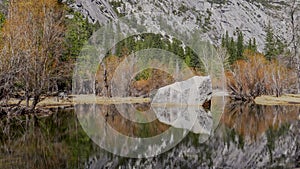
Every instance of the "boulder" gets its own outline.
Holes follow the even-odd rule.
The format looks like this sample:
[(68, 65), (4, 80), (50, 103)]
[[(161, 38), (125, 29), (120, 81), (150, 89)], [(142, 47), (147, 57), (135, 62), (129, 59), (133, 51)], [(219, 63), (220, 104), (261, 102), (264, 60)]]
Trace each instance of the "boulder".
[(159, 88), (153, 99), (151, 104), (168, 105), (168, 104), (175, 105), (202, 105), (206, 102), (210, 100), (211, 100), (212, 92), (212, 86), (210, 76), (195, 76), (191, 78), (181, 82), (178, 82)]
[(187, 129), (195, 133), (199, 133), (206, 134), (210, 135), (213, 127), (213, 122), (212, 117), (210, 112), (206, 112), (202, 106), (205, 103), (211, 100), (212, 92), (212, 87), (211, 80), (209, 76), (195, 76), (187, 80), (181, 82), (177, 82), (167, 86), (159, 88), (152, 101), (151, 106), (156, 116), (159, 121), (177, 128)]

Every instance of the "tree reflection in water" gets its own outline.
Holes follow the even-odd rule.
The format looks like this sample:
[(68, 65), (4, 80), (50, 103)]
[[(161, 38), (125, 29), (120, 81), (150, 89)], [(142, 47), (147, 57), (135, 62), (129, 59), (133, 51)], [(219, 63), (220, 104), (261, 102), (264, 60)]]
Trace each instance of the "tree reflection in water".
[(38, 168), (82, 168), (84, 163), (88, 158), (89, 154), (98, 149), (81, 128), (72, 110), (65, 110), (63, 111), (59, 111), (49, 116), (40, 116), (30, 115), (14, 117), (2, 117), (0, 121), (0, 168), (29, 168), (33, 169)]
[(221, 118), (222, 123), (235, 132), (240, 135), (248, 141), (255, 141), (268, 130), (277, 131), (282, 127), (296, 120), (299, 113), (299, 107), (295, 106), (266, 106), (248, 103), (238, 102), (230, 102), (226, 105), (222, 120)]
[[(275, 168), (273, 167), (292, 168), (299, 167), (300, 153), (299, 149), (300, 141), (300, 123), (297, 119), (299, 114), (299, 107), (289, 106), (265, 106), (250, 104), (228, 102), (226, 106), (222, 117), (219, 126), (209, 140), (203, 143), (199, 134), (190, 133), (182, 142), (172, 149), (165, 153), (153, 158), (145, 159), (133, 159), (116, 156), (103, 150), (93, 143), (81, 127), (73, 110), (60, 110), (55, 113), (48, 116), (38, 116), (30, 115), (14, 117), (2, 117), (0, 121), (0, 168), (114, 168), (120, 166), (124, 168), (129, 166), (142, 167), (154, 167), (172, 168), (176, 167), (197, 168), (195, 167), (206, 168), (212, 167), (219, 168)], [(152, 125), (142, 124), (135, 124), (120, 116), (112, 105), (107, 105), (102, 108), (101, 112), (106, 118), (108, 123), (118, 131), (133, 137), (149, 137), (161, 133), (170, 127), (158, 121), (151, 121)], [(147, 105), (134, 105), (139, 110), (148, 110)], [(118, 127), (121, 123), (123, 127)]]

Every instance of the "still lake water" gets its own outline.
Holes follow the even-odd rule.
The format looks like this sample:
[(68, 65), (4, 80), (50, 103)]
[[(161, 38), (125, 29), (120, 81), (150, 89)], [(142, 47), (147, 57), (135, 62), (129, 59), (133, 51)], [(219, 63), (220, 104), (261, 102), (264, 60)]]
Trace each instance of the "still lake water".
[[(52, 115), (38, 116), (29, 115), (14, 117), (1, 117), (0, 124), (0, 168), (7, 169), (26, 168), (30, 169), (41, 168), (129, 168), (296, 168), (300, 167), (300, 134), (299, 107), (293, 106), (264, 106), (252, 104), (227, 102), (224, 110), (222, 114), (216, 114), (212, 111), (213, 124), (211, 127), (214, 132), (209, 135), (204, 135), (199, 133), (197, 128), (193, 129), (178, 145), (166, 152), (153, 158), (140, 159), (120, 157), (102, 149), (89, 138), (82, 127), (73, 109), (56, 109)], [(96, 105), (97, 109), (105, 118), (107, 123), (122, 134), (132, 137), (150, 137), (162, 133), (170, 127), (166, 122), (162, 122), (155, 120), (148, 124), (137, 124), (128, 120), (118, 113), (117, 107), (126, 109), (126, 104), (119, 105)], [(145, 104), (135, 104), (135, 108), (142, 111), (149, 110), (149, 105)], [(87, 105), (80, 109), (75, 109), (85, 111), (90, 107)], [(212, 109), (219, 103), (212, 102)]]

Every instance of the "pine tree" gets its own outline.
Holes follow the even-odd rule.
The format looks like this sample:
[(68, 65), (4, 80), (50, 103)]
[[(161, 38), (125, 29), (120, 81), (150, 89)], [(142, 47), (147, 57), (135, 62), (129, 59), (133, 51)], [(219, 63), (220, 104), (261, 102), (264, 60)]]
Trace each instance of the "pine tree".
[(280, 54), (284, 53), (284, 50), (286, 46), (285, 45), (281, 40), (277, 38), (275, 46), (276, 48), (276, 55), (280, 55)]
[(224, 35), (222, 35), (221, 46), (224, 48), (226, 45), (226, 43)]
[(238, 35), (236, 47), (237, 50), (236, 53), (237, 51), (236, 55), (237, 59), (242, 59), (243, 57), (244, 46), (243, 41), (243, 35), (241, 31), (238, 33)]
[(237, 60), (236, 55), (236, 45), (234, 40), (232, 36), (230, 42), (228, 46), (228, 50), (230, 57), (229, 55), (229, 60), (230, 64), (232, 64)]
[(257, 50), (256, 40), (257, 39), (253, 38), (252, 49), (255, 53)]
[(252, 39), (250, 38), (248, 42), (248, 47), (246, 47), (250, 50), (254, 50), (251, 48), (253, 47), (252, 43)]
[(265, 57), (269, 60), (270, 60), (275, 56), (276, 52), (275, 46), (274, 35), (273, 30), (271, 26), (270, 21), (266, 29), (266, 33), (265, 46), (264, 50), (265, 52)]
[(188, 46), (185, 51), (186, 51), (185, 54), (185, 64), (186, 62), (187, 66), (191, 66), (189, 67), (193, 66), (191, 62), (191, 58), (192, 52), (190, 48)]
[(225, 40), (225, 45), (227, 49), (229, 46), (229, 36), (228, 31), (226, 31)]
[(174, 53), (182, 58), (184, 58), (184, 50), (182, 46), (182, 42), (180, 40), (173, 38), (172, 48), (172, 52), (174, 52)]
[(83, 15), (78, 12), (71, 12), (72, 15), (73, 13), (73, 18), (67, 20), (67, 25), (66, 38), (65, 36), (67, 48), (67, 52), (64, 57), (70, 57), (74, 59), (78, 56), (84, 44), (89, 38), (92, 34), (97, 28), (95, 27), (100, 27), (98, 23), (94, 25), (88, 22), (87, 17), (85, 20), (83, 16)]
[(248, 49), (252, 51), (255, 52), (257, 51), (256, 39), (255, 38), (251, 39), (251, 37), (248, 42), (247, 50)]

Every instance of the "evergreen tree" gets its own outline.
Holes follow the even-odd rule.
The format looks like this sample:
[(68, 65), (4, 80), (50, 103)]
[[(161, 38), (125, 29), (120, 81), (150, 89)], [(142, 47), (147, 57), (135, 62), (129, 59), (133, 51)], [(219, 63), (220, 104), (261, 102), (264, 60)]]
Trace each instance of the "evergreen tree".
[(154, 40), (153, 48), (157, 48), (162, 49), (163, 48), (162, 39), (161, 41), (162, 37), (160, 34), (153, 34), (153, 42)]
[(232, 64), (237, 60), (236, 53), (236, 45), (234, 40), (232, 36), (230, 42), (228, 46), (228, 50), (230, 57), (229, 55), (229, 60), (230, 64)]
[(226, 31), (225, 40), (225, 45), (227, 49), (229, 46), (229, 36), (228, 31)]
[(88, 20), (83, 18), (83, 16), (78, 12), (74, 12), (70, 11), (73, 16), (73, 18), (67, 20), (67, 25), (66, 38), (65, 36), (67, 48), (67, 52), (65, 55), (65, 60), (66, 58), (66, 57), (70, 57), (74, 59), (78, 56), (84, 44), (98, 27), (100, 27), (99, 23), (98, 22), (94, 25), (88, 22)]
[(191, 59), (192, 52), (190, 48), (188, 46), (185, 51), (186, 51), (185, 58), (185, 62), (187, 65), (187, 66), (191, 67), (192, 66)]
[(224, 35), (222, 35), (221, 45), (223, 48), (226, 47), (226, 43)]
[(272, 28), (270, 22), (269, 23), (266, 29), (265, 47), (264, 49), (265, 53), (265, 57), (269, 60), (270, 60), (276, 55), (276, 51), (274, 37), (273, 29)]
[(257, 39), (253, 38), (252, 49), (255, 53), (257, 50), (256, 40)]
[(172, 47), (172, 51), (170, 51), (177, 55), (181, 57), (182, 58), (184, 58), (184, 50), (182, 46), (182, 42), (180, 40), (173, 38), (172, 41), (173, 39)]
[(257, 51), (256, 39), (255, 38), (251, 39), (251, 37), (248, 42), (247, 50), (248, 49), (252, 51), (255, 52)]
[(280, 54), (284, 53), (284, 50), (286, 46), (285, 45), (281, 40), (277, 38), (275, 48), (276, 46), (276, 55), (280, 55)]
[(248, 42), (248, 47), (246, 47), (250, 50), (254, 50), (251, 48), (253, 48), (252, 41), (251, 37)]
[(236, 59), (242, 59), (243, 57), (244, 46), (243, 39), (243, 35), (241, 31), (239, 31), (237, 40), (236, 49), (236, 53), (237, 51), (236, 55)]

